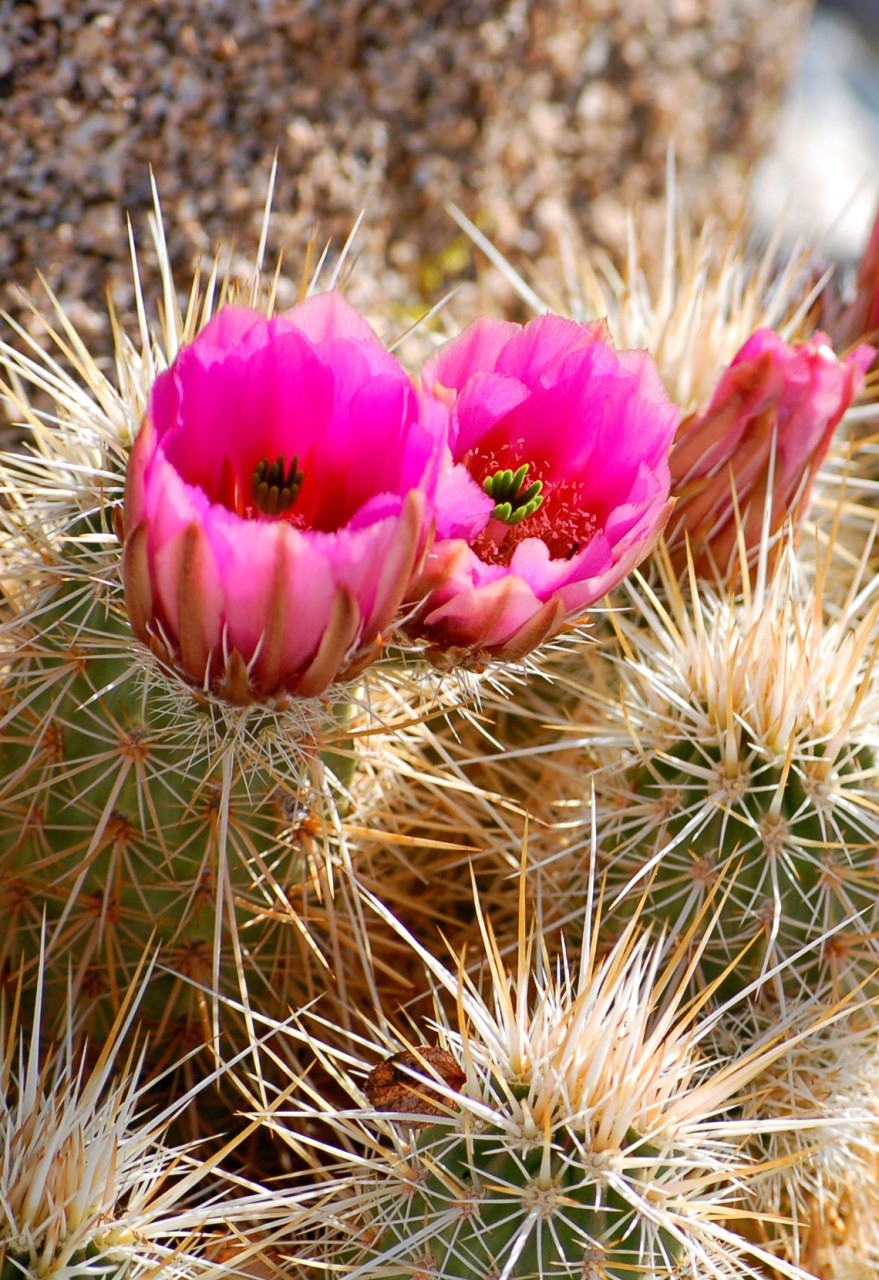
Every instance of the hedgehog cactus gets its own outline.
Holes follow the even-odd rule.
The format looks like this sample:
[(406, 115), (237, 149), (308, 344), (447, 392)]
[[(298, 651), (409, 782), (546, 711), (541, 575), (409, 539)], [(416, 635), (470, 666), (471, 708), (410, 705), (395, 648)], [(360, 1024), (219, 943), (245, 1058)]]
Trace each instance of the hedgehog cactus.
[[(304, 701), (285, 696), (285, 682), (309, 680), (321, 694), (334, 678), (340, 646), (316, 676), (326, 652), (314, 640), (298, 662), (274, 643), (242, 659), (244, 640), (233, 634), (225, 671), (217, 658), (227, 633), (206, 649), (206, 636), (217, 623), (208, 613), (213, 580), (192, 576), (200, 545), (188, 556), (179, 553), (180, 531), (168, 526), (169, 481), (152, 457), (139, 464), (151, 437), (157, 395), (167, 390), (172, 373), (160, 375), (147, 405), (138, 390), (116, 395), (89, 365), (82, 367), (96, 392), (87, 423), (75, 382), (58, 374), (58, 417), (48, 424), (29, 414), (36, 447), (4, 462), (3, 618), (2, 753), (2, 890), (5, 909), (4, 956), (15, 965), (23, 948), (35, 956), (43, 911), (54, 921), (51, 974), (63, 982), (70, 962), (82, 1018), (93, 1005), (98, 1032), (111, 1021), (150, 938), (156, 933), (168, 971), (155, 977), (141, 1013), (165, 1035), (180, 1019), (199, 1018), (199, 998), (180, 976), (217, 991), (223, 973), (244, 982), (239, 934), (249, 919), (247, 981), (282, 984), (298, 967), (278, 956), (262, 969), (260, 914), (286, 912), (307, 877), (309, 830), (320, 836), (337, 821), (330, 791), (351, 752), (356, 713), (335, 716), (332, 696)], [(127, 446), (148, 406), (151, 429), (140, 433), (122, 508)], [(35, 495), (46, 512), (38, 523), (31, 512)], [(149, 370), (154, 356), (145, 341), (142, 367)], [(252, 558), (245, 572), (270, 572)], [(131, 629), (150, 641), (152, 651), (136, 643)], [(194, 662), (201, 663), (202, 684), (193, 679)]]
[[(772, 1172), (753, 1187), (754, 1205), (793, 1224), (773, 1248), (778, 1258), (823, 1275), (858, 1248), (876, 1264), (876, 1240), (869, 1227), (875, 1195), (875, 999), (877, 991), (876, 647), (879, 634), (873, 558), (877, 530), (872, 440), (836, 450), (819, 479), (814, 523), (805, 522), (802, 502), (830, 444), (830, 426), (848, 411), (874, 356), (868, 346), (837, 359), (794, 305), (782, 326), (789, 342), (759, 340), (778, 357), (779, 394), (756, 414), (715, 414), (731, 379), (715, 365), (713, 382), (699, 384), (700, 357), (724, 335), (733, 369), (742, 359), (740, 312), (765, 321), (719, 285), (713, 297), (702, 276), (697, 292), (669, 289), (654, 308), (642, 289), (619, 287), (608, 308), (619, 332), (647, 334), (658, 352), (690, 333), (693, 361), (659, 367), (684, 390), (683, 442), (694, 422), (712, 427), (726, 471), (706, 469), (702, 492), (714, 494), (705, 511), (683, 502), (675, 558), (660, 552), (646, 572), (624, 583), (599, 646), (545, 664), (567, 696), (543, 699), (543, 760), (559, 755), (556, 837), (539, 841), (533, 893), (553, 920), (569, 920), (591, 881), (583, 831), (598, 830), (607, 903), (602, 934), (610, 947), (635, 912), (664, 926), (673, 948), (690, 938), (685, 964), (694, 998), (712, 1001), (722, 1014), (713, 1043), (723, 1055), (758, 1043), (772, 1025), (849, 1008), (843, 1022), (760, 1076), (736, 1104), (751, 1121), (778, 1118), (776, 1137), (748, 1142), (750, 1157)], [(672, 453), (672, 472), (685, 486), (692, 478), (692, 458), (679, 470)], [(774, 309), (785, 304), (786, 273), (771, 296)], [(726, 432), (746, 446), (724, 456)], [(578, 745), (583, 774), (571, 773), (571, 750)], [(707, 929), (706, 902), (720, 901)], [(833, 1055), (845, 1044), (846, 1068)], [(783, 1138), (784, 1119), (797, 1136)]]
[[(168, 1128), (216, 1078), (216, 1071), (201, 1079), (194, 1092), (175, 1096), (157, 1112), (145, 1116), (146, 1084), (138, 1079), (144, 1056), (143, 1046), (124, 1048), (140, 999), (149, 983), (150, 967), (140, 967), (99, 1052), (91, 1065), (75, 1049), (70, 1031), (77, 1015), (68, 1008), (68, 1034), (47, 1055), (41, 1054), (42, 974), (47, 948), (40, 948), (30, 1031), (19, 981), (10, 1018), (0, 1009), (0, 1271), (3, 1280), (84, 1280), (96, 1274), (117, 1278), (152, 1275), (167, 1269), (169, 1274), (208, 1277), (216, 1273), (216, 1228), (234, 1222), (251, 1230), (271, 1217), (271, 1206), (261, 1195), (242, 1195), (234, 1180), (217, 1172), (217, 1159), (201, 1160), (165, 1141)], [(258, 1244), (243, 1244), (236, 1250), (239, 1274), (257, 1273), (265, 1264)]]
[[(725, 263), (712, 295), (701, 243), (686, 299), (671, 279), (652, 311), (640, 279), (604, 289), (608, 323), (544, 315), (523, 326), (484, 317), (428, 360), (418, 384), (338, 293), (303, 287), (299, 304), (278, 315), (257, 274), (245, 291), (211, 277), (180, 314), (168, 272), (161, 333), (142, 323), (137, 347), (118, 332), (117, 384), (105, 378), (59, 312), (55, 358), (4, 345), (7, 392), (30, 436), (0, 460), (0, 892), (3, 964), (61, 999), (58, 1021), (116, 1043), (145, 951), (159, 952), (139, 1009), (162, 1066), (183, 1068), (190, 1047), (210, 1045), (216, 1082), (243, 1092), (252, 1120), (291, 1153), (246, 1178), (272, 1177), (272, 1195), (252, 1202), (294, 1264), (357, 1277), (530, 1280), (558, 1277), (802, 1277), (813, 1264), (804, 1223), (822, 1227), (877, 1143), (873, 1086), (879, 823), (876, 654), (879, 602), (869, 571), (875, 527), (842, 496), (807, 527), (805, 503), (874, 354), (864, 345), (839, 358), (807, 324), (813, 298), (793, 267), (772, 288)], [(586, 633), (582, 615), (611, 590), (613, 608)], [(671, 517), (671, 541), (634, 575)], [(615, 349), (610, 334), (657, 354)], [(592, 277), (582, 309), (606, 287)]]
[[(719, 1059), (708, 1050), (719, 1019), (688, 997), (687, 936), (669, 958), (660, 938), (650, 940), (635, 915), (610, 950), (601, 951), (592, 895), (583, 903), (585, 935), (580, 959), (550, 958), (528, 925), (524, 874), (519, 885), (518, 936), (506, 957), (489, 918), (475, 905), (482, 943), (475, 980), (458, 964), (445, 965), (405, 932), (377, 901), (373, 905), (431, 973), (436, 998), (430, 1045), (398, 1040), (378, 1008), (369, 1040), (390, 1055), (375, 1066), (363, 1061), (356, 1042), (341, 1046), (325, 1041), (322, 1020), (305, 1015), (278, 1029), (280, 1036), (307, 1044), (333, 1084), (308, 1088), (308, 1098), (288, 1104), (289, 1086), (264, 1118), (277, 1137), (298, 1149), (317, 1117), (337, 1141), (337, 1164), (320, 1187), (322, 1207), (308, 1222), (311, 1232), (320, 1221), (321, 1240), (300, 1242), (302, 1262), (313, 1267), (342, 1266), (347, 1277), (441, 1277), (456, 1280), (561, 1277), (751, 1276), (774, 1259), (768, 1249), (729, 1228), (742, 1209), (771, 1236), (773, 1220), (751, 1206), (762, 1169), (743, 1150), (745, 1135), (770, 1142), (776, 1117), (739, 1120), (731, 1104), (778, 1064), (790, 1046), (775, 1024), (757, 1044)], [(812, 1027), (790, 1029), (790, 1042), (811, 1044)], [(258, 1112), (257, 1076), (243, 1086)], [(803, 1135), (796, 1119), (786, 1124), (789, 1138)], [(362, 1153), (355, 1161), (345, 1155), (352, 1147)]]
[[(168, 968), (143, 1008), (163, 1032), (185, 998), (197, 1014), (201, 997), (181, 990), (179, 976), (216, 992), (264, 985), (298, 1003), (261, 964), (265, 920), (295, 917), (300, 882), (348, 866), (342, 811), (354, 824), (363, 818), (354, 795), (358, 734), (380, 726), (382, 687), (395, 679), (408, 689), (414, 716), (428, 665), (482, 667), (496, 653), (518, 658), (613, 586), (647, 553), (668, 514), (668, 453), (678, 416), (647, 353), (617, 353), (605, 328), (548, 318), (525, 328), (490, 320), (461, 337), (420, 388), (338, 292), (314, 293), (278, 316), (226, 299), (211, 318), (212, 285), (203, 300), (195, 290), (184, 321), (167, 301), (163, 352), (144, 330), (138, 356), (121, 343), (121, 390), (109, 386), (78, 345), (56, 338), (77, 367), (68, 375), (52, 362), (7, 352), (9, 394), (32, 430), (34, 445), (4, 462), (2, 762), (3, 890), (11, 921), (3, 942), (12, 960), (35, 934), (43, 909), (56, 921), (54, 949), (74, 958), (76, 993), (113, 1011), (154, 928)], [(610, 396), (619, 428), (580, 440), (575, 424)], [(44, 418), (28, 404), (27, 381), (55, 395), (58, 412)], [(518, 481), (498, 500), (512, 458), (516, 475), (534, 472), (524, 507)], [(305, 825), (322, 845), (314, 872), (300, 832)], [(554, 539), (577, 518), (584, 527), (558, 554)], [(323, 906), (305, 928), (320, 952)], [(46, 507), (42, 522), (33, 520), (34, 497)], [(548, 409), (561, 435), (546, 433)]]
[(820, 985), (857, 987), (875, 970), (879, 871), (876, 866), (877, 704), (874, 663), (879, 608), (872, 579), (835, 608), (824, 594), (823, 575), (811, 583), (797, 561), (789, 535), (772, 569), (736, 595), (693, 579), (689, 590), (681, 590), (665, 565), (655, 587), (638, 581), (627, 590), (629, 609), (615, 618), (619, 641), (607, 644), (593, 662), (614, 664), (619, 700), (584, 697), (583, 747), (601, 738), (601, 762), (595, 773), (595, 800), (607, 860), (609, 893), (636, 903), (644, 894), (673, 933), (686, 930), (717, 879), (734, 877), (734, 887), (706, 956), (716, 974), (748, 943), (751, 950), (736, 971), (741, 986), (805, 948), (812, 948), (784, 978), (810, 992)]
[[(160, 946), (161, 962), (140, 1007), (158, 1052), (170, 1059), (218, 1036), (216, 1007), (204, 993), (262, 991), (296, 1006), (333, 978), (344, 987), (347, 956), (364, 946), (346, 877), (348, 858), (341, 810), (358, 808), (348, 791), (361, 729), (383, 724), (382, 698), (402, 681), (408, 691), (406, 719), (418, 718), (419, 678), (403, 665), (365, 685), (358, 674), (375, 658), (427, 539), (447, 409), (415, 388), (362, 319), (333, 293), (313, 298), (280, 319), (265, 319), (258, 275), (243, 299), (212, 278), (180, 316), (169, 282), (162, 331), (141, 330), (139, 348), (119, 335), (118, 386), (103, 376), (60, 316), (54, 338), (69, 368), (38, 352), (4, 348), (10, 402), (29, 430), (28, 444), (3, 456), (0, 627), (0, 897), (4, 926), (0, 957), (15, 972), (23, 952), (34, 970), (44, 913), (52, 935), (45, 982), (64, 996), (72, 972), (78, 1021), (100, 1039), (113, 1021), (148, 944)], [(338, 467), (338, 453), (307, 442), (310, 474), (292, 496), (272, 470), (286, 447), (282, 430), (305, 417), (319, 437), (329, 423), (368, 457), (351, 461), (345, 510), (318, 510), (313, 478)], [(273, 456), (260, 482), (242, 472), (241, 435), (252, 452)], [(33, 387), (55, 398), (53, 414), (32, 406)], [(239, 434), (239, 452), (215, 436), (217, 424)], [(207, 493), (220, 484), (225, 505), (210, 505)], [(297, 521), (279, 520), (298, 497)]]

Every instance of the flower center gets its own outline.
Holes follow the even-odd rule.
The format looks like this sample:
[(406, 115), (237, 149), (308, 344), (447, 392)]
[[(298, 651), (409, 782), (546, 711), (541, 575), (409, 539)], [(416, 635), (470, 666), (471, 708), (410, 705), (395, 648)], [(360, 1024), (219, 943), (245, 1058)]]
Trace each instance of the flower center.
[(304, 472), (298, 469), (298, 455), (294, 455), (289, 467), (285, 470), (284, 455), (280, 454), (274, 462), (270, 463), (267, 457), (262, 459), (254, 470), (251, 483), (251, 493), (256, 506), (264, 515), (275, 516), (284, 513), (292, 509), (299, 495), (304, 479)]
[(495, 500), (496, 504), (492, 512), (492, 518), (499, 520), (509, 526), (517, 525), (535, 513), (544, 502), (544, 498), (541, 494), (543, 482), (538, 480), (523, 488), (529, 467), (529, 463), (524, 463), (515, 472), (509, 469), (500, 470), (485, 479), (483, 483), (484, 491)]
[[(588, 544), (599, 525), (595, 515), (586, 507), (582, 481), (577, 478), (551, 478), (552, 468), (547, 459), (539, 459), (515, 466), (504, 466), (524, 443), (519, 441), (482, 453), (472, 452), (461, 459), (469, 472), (495, 502), (488, 525), (470, 543), (476, 554), (487, 563), (509, 565), (516, 546), (525, 539), (536, 538), (544, 542), (552, 559), (571, 559)], [(528, 484), (529, 471), (539, 477)]]

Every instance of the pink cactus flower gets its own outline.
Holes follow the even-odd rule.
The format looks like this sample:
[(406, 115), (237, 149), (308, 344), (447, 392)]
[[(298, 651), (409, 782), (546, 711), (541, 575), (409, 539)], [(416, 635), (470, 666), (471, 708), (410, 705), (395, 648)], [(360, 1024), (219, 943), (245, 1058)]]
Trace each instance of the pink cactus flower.
[(440, 667), (460, 662), (478, 668), (489, 659), (518, 660), (607, 593), (647, 554), (661, 531), (670, 508), (668, 455), (679, 417), (647, 352), (614, 350), (605, 322), (584, 325), (549, 315), (522, 325), (482, 318), (428, 361), (422, 374), (426, 389), (452, 406), (451, 456), (437, 494), (437, 538), (409, 595), (418, 604), (409, 623), (409, 633), (429, 640), (428, 656)]
[(135, 633), (163, 661), (194, 685), (241, 704), (286, 694), (318, 696), (333, 682), (353, 677), (376, 657), (429, 541), (434, 514), (433, 499), (447, 435), (449, 413), (441, 403), (417, 389), (363, 319), (335, 293), (312, 297), (273, 320), (245, 307), (225, 307), (157, 380), (129, 462), (123, 520), (123, 570), (127, 610)]
[(790, 345), (768, 328), (752, 334), (722, 376), (708, 405), (682, 421), (671, 457), (672, 490), (677, 502), (665, 534), (678, 565), (684, 564), (688, 539), (697, 572), (728, 576), (737, 561), (737, 526), (740, 522), (748, 552), (759, 546), (766, 502), (771, 502), (770, 533), (778, 530), (789, 515), (797, 522), (805, 510), (814, 477), (827, 451), (835, 428), (859, 391), (875, 352), (863, 345), (842, 361), (831, 350), (827, 336), (819, 331), (807, 342)]

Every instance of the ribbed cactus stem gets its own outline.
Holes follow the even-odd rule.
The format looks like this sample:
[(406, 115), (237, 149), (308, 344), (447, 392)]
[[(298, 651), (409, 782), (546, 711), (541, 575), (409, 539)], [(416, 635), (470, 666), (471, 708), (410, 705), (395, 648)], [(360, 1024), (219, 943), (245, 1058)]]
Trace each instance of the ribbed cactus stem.
[[(762, 581), (736, 594), (693, 581), (682, 587), (666, 564), (657, 587), (637, 582), (627, 591), (632, 608), (616, 617), (619, 649), (608, 643), (590, 658), (596, 674), (584, 683), (582, 744), (596, 761), (595, 794), (613, 918), (623, 920), (644, 899), (672, 938), (687, 933), (719, 879), (729, 891), (698, 971), (699, 982), (711, 982), (743, 953), (718, 994), (728, 997), (798, 955), (797, 963), (772, 980), (776, 991), (853, 990), (877, 969), (879, 796), (875, 725), (879, 696), (873, 650), (879, 617), (870, 584), (850, 593), (843, 607), (822, 596), (795, 560), (792, 539), (776, 550)], [(576, 894), (576, 865), (564, 892)]]
[[(744, 740), (734, 766), (724, 764), (718, 751), (702, 742), (686, 742), (634, 773), (632, 788), (644, 805), (663, 815), (645, 845), (653, 865), (650, 881), (651, 913), (675, 934), (687, 928), (719, 877), (735, 882), (715, 932), (715, 943), (703, 955), (702, 976), (712, 982), (728, 964), (738, 946), (755, 938), (746, 963), (738, 967), (721, 989), (727, 997), (784, 957), (809, 948), (797, 966), (798, 979), (811, 991), (832, 976), (834, 945), (831, 937), (822, 945), (822, 936), (847, 924), (856, 910), (870, 907), (879, 879), (861, 830), (840, 814), (834, 817), (832, 838), (821, 810), (817, 776), (790, 768), (790, 761), (762, 762), (755, 744)], [(874, 772), (873, 752), (866, 746), (849, 754), (834, 776), (834, 786), (854, 785)], [(627, 867), (634, 878), (633, 897), (645, 887), (638, 875), (634, 848), (615, 866), (615, 878)]]
[[(230, 926), (241, 930), (265, 897), (299, 886), (304, 858), (296, 827), (315, 771), (325, 780), (333, 776), (318, 758), (322, 737), (335, 748), (333, 760), (350, 772), (353, 758), (326, 710), (308, 735), (296, 735), (295, 710), (229, 707), (163, 673), (132, 639), (129, 623), (111, 594), (71, 578), (47, 591), (6, 628), (12, 651), (0, 696), (0, 888), (4, 910), (3, 953), (16, 968), (23, 952), (34, 964), (45, 910), (51, 938), (49, 981), (64, 986), (69, 963), (85, 1009), (96, 1012), (95, 1032), (109, 1023), (151, 938), (169, 971), (204, 985), (213, 985), (218, 958), (231, 944)], [(167, 972), (156, 972), (140, 1008), (149, 1025), (165, 1027), (180, 1017), (198, 1017), (198, 992)], [(250, 965), (247, 979), (258, 988), (262, 967)]]
[[(375, 1257), (381, 1258), (382, 1273), (400, 1280), (422, 1272), (448, 1280), (483, 1280), (488, 1275), (508, 1277), (578, 1276), (591, 1273), (616, 1280), (647, 1279), (680, 1257), (681, 1242), (642, 1216), (613, 1186), (611, 1178), (596, 1177), (602, 1163), (599, 1152), (580, 1152), (568, 1133), (535, 1132), (533, 1144), (511, 1152), (508, 1132), (492, 1125), (463, 1137), (435, 1125), (416, 1136), (409, 1159), (413, 1187), (411, 1196), (398, 1204), (398, 1217), (382, 1234)], [(658, 1153), (631, 1133), (632, 1150), (645, 1161), (644, 1184), (654, 1183), (661, 1202), (664, 1171)], [(368, 1263), (352, 1273), (368, 1275)], [(613, 1165), (612, 1152), (606, 1152), (608, 1170)], [(394, 1258), (402, 1264), (398, 1273), (392, 1270)]]

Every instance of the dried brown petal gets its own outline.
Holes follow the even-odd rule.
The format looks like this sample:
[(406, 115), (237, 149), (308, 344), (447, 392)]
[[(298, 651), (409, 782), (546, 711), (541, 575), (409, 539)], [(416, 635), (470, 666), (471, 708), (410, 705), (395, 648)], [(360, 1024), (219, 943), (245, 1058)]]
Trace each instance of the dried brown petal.
[(467, 1078), (455, 1058), (447, 1050), (434, 1046), (418, 1046), (414, 1051), (404, 1050), (379, 1063), (369, 1074), (364, 1084), (364, 1091), (372, 1107), (378, 1111), (412, 1113), (423, 1115), (448, 1115), (449, 1101), (426, 1084), (413, 1079), (409, 1071), (427, 1075), (434, 1073), (451, 1089), (459, 1092)]

